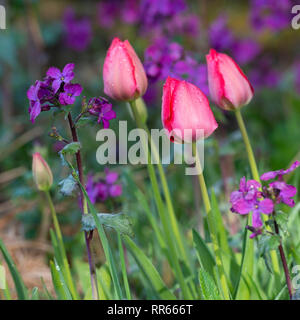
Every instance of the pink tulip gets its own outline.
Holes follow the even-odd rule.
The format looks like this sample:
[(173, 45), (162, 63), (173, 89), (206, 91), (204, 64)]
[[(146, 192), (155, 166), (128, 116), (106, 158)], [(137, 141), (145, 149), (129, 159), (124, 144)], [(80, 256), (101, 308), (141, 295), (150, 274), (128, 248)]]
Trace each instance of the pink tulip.
[(183, 142), (181, 141), (190, 142), (195, 141), (201, 138), (210, 136), (218, 126), (218, 125), (210, 108), (208, 100), (199, 88), (192, 84), (187, 82), (174, 79), (175, 78), (168, 77), (163, 87), (162, 110), (162, 120), (164, 128), (168, 131), (171, 141)]
[(226, 54), (216, 52), (213, 48), (206, 57), (208, 68), (208, 79), (210, 94), (213, 101), (221, 108), (228, 110), (234, 110), (249, 103), (253, 96), (254, 90), (247, 78), (235, 61)]
[(37, 152), (33, 154), (33, 158), (32, 167), (33, 177), (38, 189), (42, 191), (48, 191), (51, 187), (53, 183), (53, 176), (50, 168), (47, 163), (43, 158), (40, 153)]
[(110, 47), (108, 50), (104, 63), (103, 71), (104, 91), (109, 97), (116, 100), (127, 101), (134, 100), (143, 95), (147, 89), (148, 83), (145, 71), (143, 65), (130, 44), (127, 39), (123, 42), (116, 38), (112, 42)]

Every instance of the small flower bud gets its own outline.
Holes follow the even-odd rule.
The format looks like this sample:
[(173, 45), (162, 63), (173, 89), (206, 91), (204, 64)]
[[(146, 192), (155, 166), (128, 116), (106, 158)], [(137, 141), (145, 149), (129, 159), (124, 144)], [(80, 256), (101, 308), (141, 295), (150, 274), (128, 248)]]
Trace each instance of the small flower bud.
[(33, 154), (33, 158), (32, 167), (33, 177), (38, 189), (41, 191), (48, 191), (51, 187), (53, 182), (53, 178), (51, 170), (47, 163), (40, 154), (39, 152)]

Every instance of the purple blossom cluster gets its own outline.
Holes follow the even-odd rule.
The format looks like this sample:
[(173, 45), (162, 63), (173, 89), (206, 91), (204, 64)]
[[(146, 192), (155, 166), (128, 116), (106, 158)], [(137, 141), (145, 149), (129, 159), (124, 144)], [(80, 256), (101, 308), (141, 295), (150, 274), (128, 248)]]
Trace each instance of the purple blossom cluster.
[(228, 26), (228, 17), (225, 15), (220, 15), (214, 20), (210, 26), (208, 31), (210, 46), (218, 51), (229, 51), (237, 62), (242, 65), (246, 64), (250, 62), (259, 55), (261, 51), (261, 47), (257, 42), (250, 38), (243, 38), (241, 39), (235, 36)]
[(94, 180), (93, 175), (89, 174), (88, 179), (86, 186), (86, 189), (90, 199), (93, 204), (99, 201), (99, 202), (103, 202), (110, 198), (114, 198), (118, 197), (122, 195), (122, 185), (116, 182), (118, 181), (119, 175), (117, 172), (111, 171), (107, 168), (106, 167), (104, 171), (105, 175), (105, 178), (100, 180), (96, 182)]
[(98, 3), (98, 20), (100, 25), (105, 28), (110, 28), (114, 26), (115, 22), (119, 19), (123, 22), (129, 24), (133, 24), (138, 22), (140, 18), (139, 14), (139, 10), (140, 6), (139, 1), (135, 0), (125, 0), (127, 1), (119, 0), (105, 0)]
[(294, 1), (288, 0), (251, 0), (250, 19), (251, 24), (255, 30), (260, 32), (268, 29), (274, 32), (280, 31), (290, 25), (291, 17), (291, 9)]
[(205, 64), (202, 64), (195, 60), (192, 56), (185, 53), (183, 47), (176, 42), (170, 42), (165, 38), (159, 38), (145, 50), (145, 57), (144, 64), (147, 75), (149, 79), (152, 83), (162, 80), (164, 80), (169, 76), (179, 79), (186, 80), (200, 87), (204, 93), (208, 94), (207, 73)]
[(88, 107), (88, 113), (94, 116), (97, 116), (98, 118), (97, 122), (103, 124), (103, 129), (109, 128), (109, 121), (115, 118), (116, 118), (116, 113), (112, 108), (112, 104), (106, 99), (102, 97), (94, 97), (89, 100)]
[(292, 198), (296, 195), (297, 191), (296, 187), (289, 185), (283, 180), (283, 176), (291, 172), (300, 166), (300, 162), (296, 161), (286, 170), (282, 169), (265, 173), (260, 178), (265, 181), (277, 179), (266, 186), (262, 186), (257, 180), (250, 180), (246, 181), (245, 177), (241, 178), (240, 182), (239, 189), (231, 193), (230, 200), (232, 206), (230, 211), (243, 215), (249, 214), (252, 211), (252, 226), (248, 226), (248, 229), (252, 231), (250, 238), (253, 238), (262, 233), (263, 223), (261, 218), (261, 214), (269, 215), (275, 211), (275, 205), (282, 203), (292, 207), (296, 204)]
[(71, 8), (67, 8), (64, 14), (63, 23), (64, 30), (65, 36), (65, 42), (68, 47), (76, 51), (82, 51), (86, 49), (89, 45), (92, 39), (92, 29), (90, 19), (86, 18), (77, 19), (74, 10)]
[(55, 67), (49, 68), (46, 74), (46, 76), (43, 81), (38, 80), (31, 86), (27, 92), (27, 96), (29, 100), (29, 109), (30, 119), (33, 123), (38, 115), (43, 111), (48, 111), (53, 107), (57, 107), (60, 105), (71, 105), (75, 103), (76, 97), (81, 96), (82, 88), (80, 84), (75, 84), (71, 83), (74, 77), (74, 63), (69, 63), (64, 67), (63, 71)]
[(199, 19), (197, 15), (188, 13), (186, 11), (187, 6), (185, 0), (125, 0), (105, 0), (98, 3), (98, 20), (101, 27), (110, 28), (114, 27), (117, 21), (121, 21), (127, 24), (134, 24), (139, 25), (139, 29), (148, 36), (151, 34), (151, 37), (155, 37), (162, 36), (166, 34), (171, 35), (178, 34), (182, 34), (195, 36), (198, 32), (199, 26)]

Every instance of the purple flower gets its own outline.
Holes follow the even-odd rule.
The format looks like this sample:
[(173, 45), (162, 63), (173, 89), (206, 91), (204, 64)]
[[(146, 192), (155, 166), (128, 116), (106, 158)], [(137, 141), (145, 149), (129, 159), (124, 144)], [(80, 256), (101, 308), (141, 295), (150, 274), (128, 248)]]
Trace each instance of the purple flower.
[(30, 119), (33, 124), (35, 120), (38, 115), (39, 115), (41, 111), (48, 111), (51, 107), (53, 103), (53, 100), (54, 94), (51, 88), (51, 85), (49, 88), (49, 82), (50, 81), (47, 80), (43, 81), (37, 81), (36, 80), (35, 85), (30, 86), (29, 90), (27, 92), (27, 96), (29, 100), (29, 109)]
[(276, 203), (280, 203), (281, 202), (291, 207), (294, 207), (295, 203), (293, 199), (291, 198), (294, 197), (296, 195), (297, 191), (296, 187), (287, 184), (283, 181), (276, 181), (269, 184), (269, 185), (273, 190), (274, 193), (276, 197)]
[(58, 69), (59, 68), (53, 67), (49, 68), (47, 72), (47, 76), (53, 80), (52, 85), (54, 92), (55, 93), (58, 91), (62, 83), (69, 84), (74, 77), (74, 71), (73, 73), (74, 68), (74, 64), (72, 63), (68, 63), (64, 68), (62, 72)]
[(291, 19), (291, 12), (292, 4), (290, 0), (251, 0), (251, 9), (250, 18), (252, 26), (254, 27), (256, 31), (263, 31), (264, 29), (268, 29), (272, 31), (279, 31), (289, 26)]
[(89, 197), (91, 202), (94, 204), (96, 203), (97, 195), (97, 190), (94, 186), (94, 183), (92, 174), (90, 174), (87, 176), (86, 191)]
[(60, 104), (65, 105), (71, 105), (75, 103), (76, 97), (81, 95), (82, 89), (81, 85), (79, 84), (65, 84), (64, 86), (64, 90), (63, 92), (59, 94), (59, 100)]
[(108, 192), (108, 194), (112, 197), (117, 197), (121, 195), (122, 193), (122, 187), (120, 184), (116, 184), (116, 180), (117, 181), (119, 176), (117, 172), (110, 171), (108, 168), (105, 168), (105, 172), (106, 176), (105, 181), (107, 186)]
[(143, 22), (147, 27), (152, 27), (163, 22), (163, 20), (172, 17), (186, 9), (186, 4), (184, 0), (141, 0), (141, 17), (143, 17)]
[(220, 15), (210, 26), (208, 31), (209, 35), (210, 46), (218, 51), (222, 51), (230, 49), (233, 45), (235, 41), (233, 34), (229, 29), (227, 26), (228, 17), (224, 15)]
[(70, 48), (77, 51), (82, 51), (86, 49), (90, 43), (92, 39), (92, 29), (90, 20), (88, 18), (78, 19), (75, 16), (75, 11), (71, 8), (67, 8), (64, 15), (64, 30), (66, 38), (66, 45)]
[(260, 178), (260, 179), (266, 181), (264, 180), (269, 180), (273, 179), (278, 178), (279, 181), (282, 181), (283, 179), (283, 175), (289, 174), (289, 173), (293, 171), (298, 167), (300, 166), (300, 162), (299, 161), (295, 161), (290, 167), (291, 168), (285, 169), (287, 170), (282, 169), (274, 171), (271, 171), (263, 174)]
[(140, 10), (139, 4), (137, 0), (126, 0), (124, 3), (122, 8), (121, 9), (121, 18), (124, 23), (133, 24), (139, 21), (140, 13), (139, 8)]
[(280, 75), (278, 71), (274, 70), (274, 64), (269, 56), (265, 56), (256, 60), (255, 66), (249, 71), (249, 75), (250, 81), (253, 85), (255, 90), (263, 87), (267, 87), (272, 88), (276, 87), (280, 81)]
[[(230, 201), (232, 205), (231, 211), (243, 215), (250, 214), (248, 213), (252, 212), (252, 230), (254, 234), (258, 234), (257, 233), (263, 225), (261, 218), (261, 214), (265, 214), (268, 215), (273, 212), (274, 208), (274, 204), (272, 200), (267, 198), (264, 199), (261, 190), (260, 192), (261, 187), (260, 183), (255, 180), (249, 180), (246, 182), (245, 176), (240, 181), (239, 190), (231, 192)], [(252, 234), (251, 237), (255, 237)]]
[(38, 94), (40, 89), (41, 83), (41, 81), (37, 81), (36, 80), (35, 85), (32, 85), (27, 92), (27, 96), (29, 100), (30, 104), (29, 107), (30, 119), (32, 123), (34, 123), (37, 116), (40, 114), (41, 110), (41, 104), (40, 99)]
[(238, 63), (243, 64), (241, 65), (246, 64), (250, 62), (260, 53), (261, 49), (260, 45), (255, 41), (251, 39), (244, 39), (240, 40), (236, 40), (232, 47), (232, 52), (234, 57), (237, 61)]
[(96, 203), (98, 201), (102, 202), (106, 201), (109, 197), (114, 198), (118, 197), (122, 195), (122, 185), (117, 183), (119, 176), (117, 172), (111, 171), (107, 168), (106, 167), (104, 171), (105, 173), (105, 178), (97, 182), (94, 182), (92, 175), (88, 175), (88, 180), (86, 186), (87, 192), (92, 202), (92, 203)]
[(115, 118), (116, 118), (116, 113), (112, 108), (112, 104), (106, 99), (102, 97), (98, 97), (100, 98), (94, 98), (90, 99), (89, 104), (89, 110), (88, 110), (90, 114), (98, 117), (98, 123), (103, 123), (103, 127), (104, 129), (109, 128), (109, 121)]

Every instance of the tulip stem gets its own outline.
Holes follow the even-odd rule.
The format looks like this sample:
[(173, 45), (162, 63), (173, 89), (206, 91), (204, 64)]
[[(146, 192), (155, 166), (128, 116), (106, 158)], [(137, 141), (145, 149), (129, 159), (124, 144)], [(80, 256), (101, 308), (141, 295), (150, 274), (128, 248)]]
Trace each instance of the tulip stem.
[(235, 112), (236, 118), (242, 135), (246, 149), (252, 174), (253, 178), (257, 181), (260, 182), (260, 178), (257, 167), (253, 151), (247, 132), (242, 116), (240, 109), (237, 109)]
[[(167, 211), (163, 202), (159, 189), (158, 182), (156, 176), (154, 167), (151, 161), (151, 156), (149, 152), (149, 146), (148, 142), (143, 145), (144, 150), (148, 157), (147, 166), (150, 179), (153, 189), (154, 197), (155, 201), (162, 224), (166, 238), (167, 243), (170, 253), (172, 257), (171, 261), (169, 261), (173, 263), (174, 270), (177, 276), (182, 292), (184, 299), (192, 299), (192, 295), (185, 281), (183, 273), (181, 269), (175, 244), (173, 231), (170, 227), (170, 223), (169, 218), (165, 213)], [(145, 129), (148, 134), (147, 128), (141, 119), (138, 111), (136, 105), (135, 101), (131, 101), (130, 104), (133, 115), (137, 125), (141, 129)]]
[[(250, 141), (247, 131), (240, 109), (237, 109), (235, 112), (236, 117), (242, 136), (245, 145), (252, 174), (253, 178), (261, 184), (260, 176), (258, 171), (256, 162), (253, 150)], [(280, 277), (280, 270), (279, 265), (278, 258), (274, 250), (270, 252), (270, 253), (274, 271), (276, 279)], [(246, 241), (245, 254), (246, 257), (249, 256), (253, 257), (254, 253), (254, 246), (253, 241), (247, 237)], [(251, 276), (253, 272), (253, 258), (251, 258), (251, 264), (245, 267), (249, 270), (248, 273)], [(248, 219), (248, 224), (251, 224), (252, 214), (249, 214)], [(265, 223), (267, 221), (267, 217), (264, 215), (262, 215)], [(267, 224), (266, 226), (267, 230), (272, 230)]]
[(207, 217), (208, 226), (212, 242), (215, 255), (216, 262), (218, 274), (219, 275), (220, 283), (224, 298), (227, 300), (230, 300), (230, 294), (223, 265), (220, 246), (219, 246), (215, 224), (212, 210), (208, 192), (205, 181), (200, 160), (199, 155), (197, 151), (196, 143), (194, 141), (193, 146), (193, 152), (196, 159), (196, 166), (201, 173), (198, 176), (201, 192)]
[(57, 217), (56, 211), (49, 191), (45, 191), (45, 193), (49, 206), (53, 221), (54, 227), (58, 242), (59, 242), (59, 250), (63, 263), (67, 280), (68, 280), (69, 288), (73, 297), (73, 299), (78, 300), (78, 296), (73, 281), (69, 265), (66, 254), (64, 245), (63, 238), (59, 224)]
[[(96, 269), (94, 261), (92, 254), (91, 246), (92, 234), (90, 238), (88, 234), (85, 230), (84, 233), (88, 258), (89, 268), (91, 280), (92, 294), (93, 300), (99, 300), (98, 285), (97, 280)], [(84, 180), (82, 162), (80, 149), (76, 154), (76, 160), (78, 172), (80, 182), (84, 187)], [(73, 122), (73, 120), (70, 112), (68, 115), (68, 120), (72, 136), (73, 142), (79, 142), (76, 128)], [(84, 196), (82, 191), (80, 189), (81, 201), (83, 209), (83, 214), (88, 214), (88, 208), (86, 199)]]

